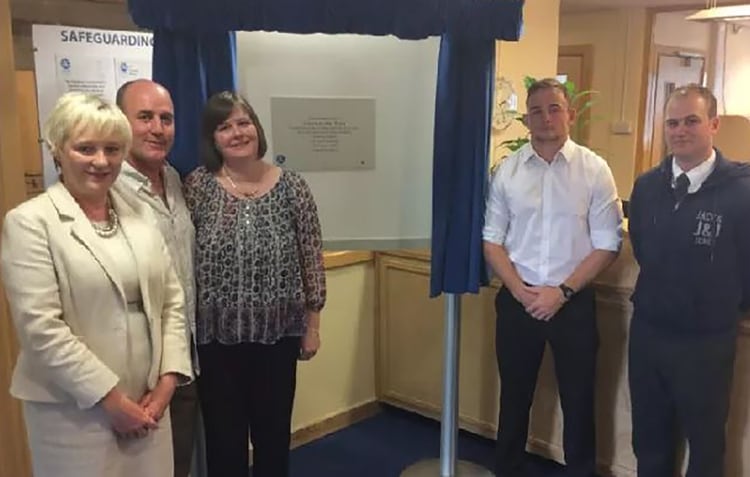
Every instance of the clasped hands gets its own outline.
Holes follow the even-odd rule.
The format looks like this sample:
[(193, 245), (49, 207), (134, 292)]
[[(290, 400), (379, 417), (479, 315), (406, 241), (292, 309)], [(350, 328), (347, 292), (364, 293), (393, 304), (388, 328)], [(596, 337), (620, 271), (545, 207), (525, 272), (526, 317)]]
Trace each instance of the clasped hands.
[(154, 389), (148, 392), (136, 403), (115, 387), (102, 399), (102, 406), (109, 418), (114, 432), (117, 437), (125, 439), (141, 438), (146, 436), (150, 431), (156, 429), (171, 399), (177, 384), (177, 377), (173, 374), (169, 373), (162, 376)]
[(561, 289), (553, 286), (530, 286), (522, 283), (519, 287), (511, 291), (514, 298), (524, 306), (526, 312), (534, 318), (543, 321), (548, 321), (553, 318), (566, 301)]

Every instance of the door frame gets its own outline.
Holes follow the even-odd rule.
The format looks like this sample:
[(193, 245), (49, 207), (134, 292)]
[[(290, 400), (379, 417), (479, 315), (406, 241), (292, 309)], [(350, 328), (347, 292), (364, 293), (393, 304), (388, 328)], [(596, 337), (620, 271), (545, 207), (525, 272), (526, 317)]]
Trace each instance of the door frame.
[[(648, 110), (653, 104), (653, 97), (655, 97), (655, 90), (652, 91), (653, 61), (654, 63), (653, 51), (657, 45), (653, 43), (655, 22), (657, 13), (702, 9), (700, 5), (686, 3), (670, 6), (646, 7), (646, 26), (643, 44), (643, 63), (641, 83), (641, 91), (645, 93), (641, 98), (640, 113), (638, 117), (636, 153), (633, 180), (637, 179), (639, 175), (649, 170), (653, 121), (653, 114), (649, 115)], [(708, 55), (704, 52), (705, 63), (707, 68), (713, 67), (711, 60), (712, 55)], [(731, 5), (743, 3), (743, 0), (727, 0), (724, 4)], [(711, 78), (709, 74), (709, 84), (711, 84)], [(712, 37), (710, 43), (714, 41)]]
[(657, 114), (656, 107), (658, 67), (658, 62), (660, 55), (681, 55), (695, 57), (701, 57), (703, 60), (703, 76), (705, 76), (708, 64), (707, 52), (702, 50), (674, 46), (670, 46), (653, 44), (650, 49), (649, 60), (647, 74), (647, 88), (644, 97), (645, 101), (644, 116), (641, 122), (643, 126), (642, 137), (641, 153), (635, 168), (636, 176), (648, 170), (652, 167), (651, 160), (654, 150), (653, 138), (655, 129), (655, 119)]
[[(558, 50), (558, 61), (560, 56), (577, 56), (582, 58), (582, 69), (583, 85), (576, 85), (577, 91), (586, 90), (593, 90), (593, 76), (594, 46), (591, 44), (584, 44), (580, 45), (559, 45)], [(591, 107), (581, 115), (586, 120), (580, 131), (580, 138), (587, 144), (590, 139), (590, 131)]]

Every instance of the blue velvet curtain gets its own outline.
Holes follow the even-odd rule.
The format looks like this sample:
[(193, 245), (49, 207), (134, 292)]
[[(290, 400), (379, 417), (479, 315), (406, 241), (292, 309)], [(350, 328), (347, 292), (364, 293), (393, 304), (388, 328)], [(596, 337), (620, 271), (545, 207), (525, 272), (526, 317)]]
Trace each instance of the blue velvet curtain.
[(167, 88), (172, 95), (175, 107), (175, 118), (176, 130), (175, 143), (169, 158), (170, 162), (183, 176), (189, 173), (199, 165), (199, 134), (203, 107), (208, 97), (217, 92), (236, 89), (236, 45), (234, 32), (204, 33), (198, 35), (188, 32), (176, 32), (165, 29), (159, 29), (154, 32), (152, 76), (154, 80)]
[(442, 37), (439, 58), (434, 137), (432, 232), (430, 293), (433, 297), (443, 292), (453, 293), (478, 292), (480, 286), (487, 284), (487, 275), (482, 252), (482, 231), (485, 206), (485, 191), (487, 183), (491, 116), (495, 69), (495, 42), (491, 40), (472, 40), (447, 34)]
[(164, 29), (194, 33), (222, 31), (275, 31), (291, 33), (347, 33), (377, 35), (394, 35), (403, 39), (418, 39), (450, 33), (458, 33), (489, 39), (517, 40), (522, 16), (523, 0), (128, 0), (130, 12), (136, 25), (153, 30)]
[(490, 119), (493, 91), (495, 40), (517, 41), (521, 32), (523, 0), (154, 0), (128, 0), (131, 15), (136, 24), (155, 31), (154, 58), (154, 79), (168, 87), (174, 96), (177, 118), (177, 141), (171, 160), (181, 173), (187, 173), (197, 165), (200, 112), (207, 95), (223, 89), (234, 89), (236, 74), (234, 36), (229, 31), (276, 31), (294, 33), (349, 33), (379, 35), (391, 34), (403, 39), (418, 39), (441, 34), (435, 120), (431, 294), (476, 292), (487, 280), (482, 253), (481, 235), (488, 164)]

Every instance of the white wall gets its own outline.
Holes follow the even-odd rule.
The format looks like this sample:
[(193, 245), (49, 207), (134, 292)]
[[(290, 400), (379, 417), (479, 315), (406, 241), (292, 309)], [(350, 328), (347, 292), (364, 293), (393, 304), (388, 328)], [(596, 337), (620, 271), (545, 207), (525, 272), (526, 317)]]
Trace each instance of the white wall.
[(375, 141), (376, 149), (375, 169), (363, 171), (304, 173), (316, 197), (327, 249), (378, 249), (404, 247), (423, 247), (429, 244), (431, 218), (432, 152), (438, 45), (437, 37), (419, 41), (399, 40), (393, 37), (378, 37), (354, 35), (298, 35), (262, 32), (240, 32), (237, 36), (239, 89), (255, 108), (264, 126), (269, 144), (267, 159), (273, 157), (270, 103), (270, 96), (333, 97), (374, 97), (376, 101)]

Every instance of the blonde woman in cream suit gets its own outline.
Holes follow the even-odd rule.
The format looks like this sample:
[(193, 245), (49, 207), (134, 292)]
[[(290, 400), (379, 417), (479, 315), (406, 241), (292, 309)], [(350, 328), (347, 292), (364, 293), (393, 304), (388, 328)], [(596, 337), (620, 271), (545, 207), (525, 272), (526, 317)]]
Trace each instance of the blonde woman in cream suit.
[(94, 96), (71, 92), (60, 98), (44, 127), (44, 135), (62, 178), (42, 194), (16, 207), (5, 216), (0, 251), (0, 268), (21, 348), (11, 384), (11, 394), (22, 401), (35, 477), (172, 477), (172, 449), (168, 405), (175, 387), (192, 379), (188, 344), (186, 340), (183, 293), (158, 230), (144, 216), (148, 211), (124, 200), (112, 187), (131, 141), (130, 125), (119, 109)]

